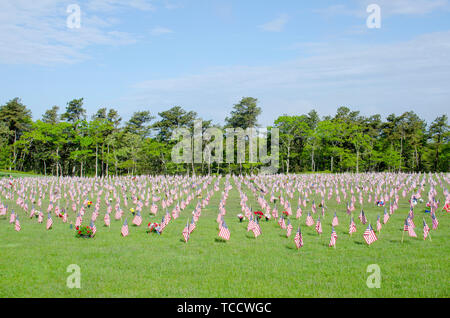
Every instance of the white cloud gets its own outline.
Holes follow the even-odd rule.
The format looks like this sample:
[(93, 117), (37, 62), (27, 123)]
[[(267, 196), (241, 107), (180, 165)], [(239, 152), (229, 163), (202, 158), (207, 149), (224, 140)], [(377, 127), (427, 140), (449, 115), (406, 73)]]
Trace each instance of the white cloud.
[(289, 16), (285, 14), (282, 14), (275, 19), (269, 22), (259, 26), (259, 28), (265, 31), (274, 32), (280, 32), (282, 31), (289, 20)]
[(336, 4), (322, 9), (313, 10), (316, 12), (329, 17), (330, 16), (345, 15), (358, 17), (360, 18), (367, 17), (366, 9), (368, 5), (373, 4), (379, 5), (381, 9), (381, 13), (384, 18), (396, 15), (422, 15), (431, 13), (438, 10), (449, 10), (450, 5), (448, 0), (353, 0), (353, 5)]
[(158, 26), (154, 28), (150, 31), (151, 34), (155, 36), (162, 35), (172, 33), (174, 32), (170, 29), (163, 27)]
[(285, 113), (304, 113), (315, 107), (322, 115), (333, 114), (337, 106), (347, 105), (368, 115), (379, 113), (383, 115), (413, 110), (430, 120), (442, 113), (448, 113), (448, 105), (450, 101), (450, 92), (447, 87), (450, 80), (450, 32), (428, 34), (417, 37), (412, 40), (393, 44), (381, 44), (372, 46), (343, 44), (309, 45), (314, 54), (272, 66), (248, 66), (220, 67), (189, 75), (164, 79), (156, 79), (137, 83), (127, 98), (128, 103), (147, 103), (164, 107), (176, 105), (195, 106), (201, 116), (221, 121), (229, 113), (231, 106), (244, 96), (251, 96), (259, 98), (263, 109), (262, 124), (268, 124), (279, 115)]
[(145, 0), (136, 0), (128, 2), (124, 0), (91, 0), (81, 5), (81, 29), (71, 29), (67, 27), (66, 22), (69, 15), (66, 11), (68, 5), (74, 2), (70, 0), (40, 0), (36, 1), (20, 0), (1, 0), (0, 5), (0, 63), (9, 64), (37, 64), (46, 65), (54, 63), (74, 63), (90, 58), (85, 52), (86, 47), (97, 45), (127, 45), (136, 42), (136, 37), (129, 33), (117, 31), (113, 28), (119, 21), (113, 16), (98, 15), (94, 13), (104, 10), (110, 10), (126, 6), (136, 10), (150, 10), (152, 6)]

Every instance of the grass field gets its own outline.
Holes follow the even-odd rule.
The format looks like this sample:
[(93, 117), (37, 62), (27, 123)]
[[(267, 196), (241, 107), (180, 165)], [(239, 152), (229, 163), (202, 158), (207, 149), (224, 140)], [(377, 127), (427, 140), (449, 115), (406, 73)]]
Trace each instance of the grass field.
[[(239, 223), (236, 215), (241, 212), (238, 192), (232, 182), (233, 188), (227, 201), (225, 220), (231, 232), (231, 239), (226, 242), (218, 239), (218, 227), (216, 220), (222, 189), (214, 194), (209, 205), (205, 208), (188, 243), (184, 243), (181, 233), (197, 201), (195, 198), (177, 220), (171, 222), (161, 236), (146, 233), (147, 222), (162, 220), (161, 208), (156, 217), (149, 217), (149, 208), (144, 208), (144, 223), (139, 227), (132, 226), (128, 216), (130, 236), (123, 238), (120, 234), (122, 223), (111, 218), (111, 228), (103, 227), (104, 201), (97, 222), (97, 236), (93, 239), (77, 239), (68, 224), (54, 218), (53, 230), (45, 231), (45, 221), (39, 225), (35, 219), (31, 219), (15, 204), (8, 202), (9, 207), (19, 212), (22, 230), (17, 233), (9, 222), (9, 215), (0, 218), (0, 297), (207, 297), (272, 297), (450, 297), (450, 214), (438, 211), (439, 227), (431, 232), (432, 240), (422, 238), (422, 216), (431, 225), (430, 215), (424, 213), (426, 203), (418, 204), (415, 209), (416, 238), (406, 237), (401, 244), (403, 224), (409, 209), (407, 198), (401, 198), (399, 208), (383, 228), (378, 241), (367, 247), (362, 235), (366, 227), (359, 222), (358, 216), (360, 209), (358, 202), (354, 214), (357, 230), (351, 238), (348, 233), (349, 219), (345, 203), (338, 205), (334, 200), (327, 202), (328, 208), (323, 224), (323, 234), (319, 237), (314, 228), (305, 226), (306, 214), (311, 210), (310, 203), (299, 220), (295, 220), (298, 194), (290, 201), (295, 214), (291, 219), (294, 226), (293, 234), (288, 239), (275, 220), (261, 222), (263, 235), (255, 239), (252, 232), (246, 232), (247, 222)], [(69, 264), (78, 264), (81, 269), (81, 289), (71, 289), (66, 286)], [(381, 271), (381, 288), (367, 288), (366, 281), (370, 274), (366, 271), (369, 264), (379, 264)], [(364, 210), (374, 229), (378, 213), (383, 218), (383, 208), (365, 202)], [(336, 209), (340, 224), (336, 228), (338, 236), (336, 249), (329, 247), (332, 217)], [(293, 239), (299, 223), (302, 227), (304, 247), (297, 251)], [(248, 190), (249, 204), (257, 206), (255, 199)], [(90, 219), (91, 208), (87, 213), (86, 222)], [(439, 197), (442, 203), (442, 192), (439, 187)], [(320, 202), (320, 196), (315, 196), (316, 202)], [(41, 206), (46, 209), (48, 201)]]

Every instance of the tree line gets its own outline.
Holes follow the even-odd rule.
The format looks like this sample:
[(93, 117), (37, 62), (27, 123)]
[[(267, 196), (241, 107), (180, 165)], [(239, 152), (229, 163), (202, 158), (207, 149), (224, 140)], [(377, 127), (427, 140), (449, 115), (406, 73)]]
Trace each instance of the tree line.
[[(130, 174), (163, 174), (254, 173), (258, 171), (258, 163), (224, 163), (217, 162), (189, 163), (174, 163), (171, 159), (171, 151), (177, 141), (170, 139), (175, 128), (187, 128), (192, 131), (196, 120), (203, 120), (202, 129), (215, 127), (223, 129), (229, 127), (245, 129), (258, 126), (258, 117), (262, 114), (256, 98), (245, 97), (233, 106), (223, 126), (201, 118), (193, 111), (188, 111), (179, 106), (160, 112), (156, 116), (147, 110), (135, 112), (129, 120), (124, 123), (118, 111), (112, 108), (100, 108), (89, 119), (83, 106), (84, 98), (74, 99), (68, 103), (61, 114), (60, 107), (54, 106), (46, 111), (41, 119), (33, 121), (31, 111), (16, 97), (0, 107), (0, 169), (33, 172), (45, 175), (66, 176), (106, 176)], [(280, 152), (280, 173), (318, 172), (323, 171), (335, 173), (346, 172), (389, 171), (414, 172), (449, 172), (450, 153), (448, 116), (444, 113), (429, 124), (412, 111), (399, 115), (391, 114), (384, 120), (378, 114), (367, 117), (344, 106), (338, 108), (334, 116), (320, 116), (316, 109), (302, 115), (280, 115), (268, 129), (279, 128)]]

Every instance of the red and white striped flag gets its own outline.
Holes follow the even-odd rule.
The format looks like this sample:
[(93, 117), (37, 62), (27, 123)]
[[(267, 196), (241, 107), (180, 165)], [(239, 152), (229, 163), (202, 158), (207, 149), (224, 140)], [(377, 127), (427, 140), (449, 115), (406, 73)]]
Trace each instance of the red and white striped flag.
[(223, 221), (220, 228), (219, 233), (219, 237), (223, 238), (223, 239), (228, 241), (230, 238), (230, 232), (225, 222), (226, 221)]
[(430, 229), (426, 223), (424, 219), (423, 221), (423, 234), (424, 240), (427, 238), (430, 231)]
[(416, 232), (415, 234), (414, 228), (411, 224), (411, 219), (409, 218), (407, 218), (407, 222), (409, 222), (408, 231), (409, 236), (412, 237), (417, 237)]
[(352, 216), (349, 228), (349, 233), (350, 235), (355, 232), (356, 232), (356, 225)]
[(108, 213), (106, 213), (104, 217), (104, 222), (105, 226), (109, 227), (110, 225), (110, 214)]
[(17, 232), (21, 230), (20, 221), (19, 223), (19, 218), (20, 217), (16, 216), (15, 221), (15, 229)]
[(142, 218), (140, 212), (141, 211), (138, 211), (135, 216), (132, 222), (134, 224), (137, 226), (140, 226), (142, 222)]
[(182, 234), (185, 241), (187, 243), (189, 239), (190, 234), (189, 225), (189, 221), (187, 221), (187, 223), (184, 229), (183, 230)]
[(365, 231), (363, 235), (365, 240), (368, 245), (370, 245), (377, 240), (378, 240), (372, 227), (369, 222), (369, 224)]
[(334, 228), (334, 226), (332, 226), (332, 230), (330, 240), (329, 247), (334, 246), (335, 248), (337, 239), (337, 234)]
[(439, 223), (437, 218), (434, 212), (433, 212), (431, 216), (432, 218), (432, 228), (433, 230), (437, 229)]
[(14, 210), (12, 210), (10, 217), (9, 223), (12, 224), (15, 222), (16, 215), (15, 214)]
[(194, 230), (196, 228), (196, 224), (194, 220), (194, 219), (193, 217), (189, 226), (189, 234), (191, 234)]
[(252, 230), (254, 234), (255, 238), (262, 234), (262, 232), (258, 221), (257, 218), (255, 224), (252, 229)]
[(93, 220), (91, 220), (90, 224), (90, 228), (91, 228), (93, 233), (92, 236), (95, 236), (97, 228), (96, 230), (96, 228), (95, 224)]
[(299, 227), (297, 232), (294, 238), (294, 241), (298, 250), (300, 248), (303, 247), (303, 241), (300, 227)]
[(321, 224), (320, 217), (319, 217), (316, 224), (315, 228), (318, 234), (321, 234), (322, 232), (322, 228)]
[(383, 223), (385, 224), (387, 223), (390, 217), (389, 213), (387, 211), (385, 206), (384, 213)]
[(125, 221), (122, 227), (121, 231), (121, 235), (124, 237), (128, 236), (129, 232), (128, 230), (128, 226), (127, 219), (125, 219)]
[(339, 225), (338, 219), (335, 211), (334, 216), (334, 217), (332, 221), (332, 225), (333, 227)]
[(52, 226), (53, 222), (50, 211), (48, 214), (48, 217), (46, 225), (46, 229), (49, 230)]
[(377, 232), (381, 232), (380, 231), (382, 227), (380, 219), (380, 218), (379, 214), (377, 218), (377, 223), (376, 228), (377, 226)]
[(310, 213), (308, 211), (308, 215), (306, 219), (306, 225), (309, 227), (313, 225), (314, 225), (314, 221)]
[(291, 234), (293, 227), (289, 219), (288, 220), (288, 225), (286, 226), (287, 232), (287, 236), (288, 238)]

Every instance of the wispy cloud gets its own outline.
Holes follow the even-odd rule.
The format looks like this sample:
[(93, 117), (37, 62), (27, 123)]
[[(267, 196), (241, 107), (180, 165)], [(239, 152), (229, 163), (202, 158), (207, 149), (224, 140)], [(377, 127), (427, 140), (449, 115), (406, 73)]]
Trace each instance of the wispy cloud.
[(172, 33), (174, 32), (171, 29), (159, 26), (155, 27), (149, 32), (153, 35), (156, 36)]
[(55, 63), (74, 63), (90, 58), (84, 49), (96, 45), (128, 45), (136, 42), (136, 35), (114, 29), (119, 20), (113, 16), (99, 15), (97, 13), (127, 6), (129, 8), (136, 10), (151, 10), (152, 6), (149, 2), (142, 0), (127, 1), (123, 0), (92, 0), (85, 2), (81, 8), (81, 29), (69, 29), (66, 24), (68, 14), (65, 9), (74, 1), (68, 0), (41, 0), (37, 1), (17, 0), (1, 0), (0, 5), (0, 63), (9, 64), (38, 64), (45, 65)]
[(280, 32), (282, 31), (289, 20), (289, 16), (287, 14), (283, 14), (281, 15), (280, 15), (275, 19), (271, 21), (259, 26), (259, 28), (265, 31), (274, 32)]
[(343, 15), (359, 17), (363, 17), (367, 16), (366, 8), (370, 4), (376, 4), (380, 6), (384, 18), (396, 15), (422, 15), (431, 13), (438, 10), (450, 10), (450, 5), (448, 0), (353, 0), (352, 2), (345, 4), (337, 4), (329, 6), (325, 8), (314, 10), (315, 12), (329, 17), (334, 16)]
[(163, 107), (173, 105), (195, 105), (202, 116), (211, 117), (219, 121), (225, 117), (231, 105), (243, 96), (254, 96), (260, 99), (266, 124), (281, 113), (296, 113), (315, 108), (320, 110), (321, 114), (331, 114), (338, 104), (352, 106), (367, 114), (400, 112), (413, 109), (427, 117), (449, 111), (441, 107), (450, 101), (450, 92), (447, 87), (450, 77), (450, 31), (419, 36), (412, 40), (392, 44), (366, 45), (330, 43), (324, 46), (307, 44), (315, 54), (272, 66), (239, 66), (210, 69), (197, 74), (164, 79), (157, 79), (136, 83), (128, 100), (139, 104), (144, 102)]

